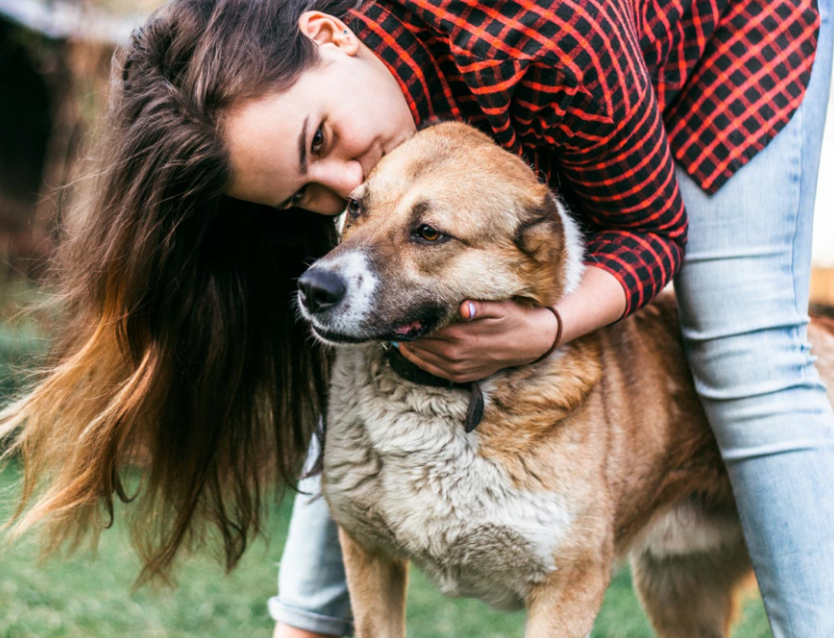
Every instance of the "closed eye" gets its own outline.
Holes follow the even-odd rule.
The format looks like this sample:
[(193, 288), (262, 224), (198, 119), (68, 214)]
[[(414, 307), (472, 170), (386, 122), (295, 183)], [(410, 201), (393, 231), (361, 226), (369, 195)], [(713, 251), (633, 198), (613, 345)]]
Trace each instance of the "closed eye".
[(307, 189), (307, 185), (305, 185), (297, 191), (290, 199), (286, 207), (284, 208), (299, 206), (304, 198)]

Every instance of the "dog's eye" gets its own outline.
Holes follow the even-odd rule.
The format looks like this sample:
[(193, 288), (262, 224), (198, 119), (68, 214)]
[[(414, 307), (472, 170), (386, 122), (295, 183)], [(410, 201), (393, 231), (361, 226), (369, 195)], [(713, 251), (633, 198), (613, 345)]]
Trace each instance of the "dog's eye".
[(361, 212), (361, 205), (357, 199), (349, 198), (347, 205), (347, 210), (348, 214), (352, 217), (358, 217)]
[(419, 238), (428, 242), (435, 242), (441, 239), (445, 235), (436, 229), (426, 224), (423, 224), (416, 229), (415, 233)]

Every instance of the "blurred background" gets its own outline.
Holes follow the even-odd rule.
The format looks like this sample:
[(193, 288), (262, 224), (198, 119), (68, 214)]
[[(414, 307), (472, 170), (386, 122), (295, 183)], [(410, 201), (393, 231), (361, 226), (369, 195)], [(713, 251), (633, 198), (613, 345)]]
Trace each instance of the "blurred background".
[[(107, 98), (109, 60), (115, 48), (160, 0), (89, 0), (84, 2), (37, 0), (0, 0), (0, 275), (0, 405), (20, 381), (15, 373), (48, 347), (48, 337), (33, 316), (19, 312), (21, 307), (39, 298), (39, 283), (56, 240), (56, 231), (74, 191), (59, 188), (78, 178), (74, 170), (88, 145)], [(275, 592), (275, 579), (291, 503), (291, 497), (274, 507), (269, 534), (247, 553), (241, 566), (227, 577), (209, 553), (187, 559), (174, 589), (130, 591), (139, 568), (120, 525), (104, 534), (98, 556), (85, 552), (68, 559), (38, 563), (36, 542), (31, 537), (0, 554), (0, 638), (34, 637), (163, 636), (270, 636), (272, 624), (266, 612), (266, 599)], [(474, 601), (454, 601), (441, 598), (419, 573), (410, 587), (408, 620), (410, 636), (522, 636), (523, 617), (518, 614), (499, 614)], [(834, 101), (832, 97), (825, 137), (816, 210), (812, 299), (815, 304), (834, 305)], [(615, 578), (593, 635), (598, 638), (639, 638), (652, 636), (631, 589), (628, 569), (622, 569)], [(745, 608), (736, 636), (748, 638), (770, 635), (761, 605), (754, 590)], [(11, 514), (21, 470), (14, 462), (0, 473), (0, 522)]]

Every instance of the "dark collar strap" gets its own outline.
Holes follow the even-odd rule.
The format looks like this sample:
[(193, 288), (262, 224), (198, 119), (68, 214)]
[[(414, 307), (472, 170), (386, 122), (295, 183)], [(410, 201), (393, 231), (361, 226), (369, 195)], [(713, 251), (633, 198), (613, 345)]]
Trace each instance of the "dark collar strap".
[(470, 399), (464, 424), (467, 434), (475, 429), (482, 419), (484, 411), (484, 403), (483, 394), (478, 383), (474, 382), (462, 384), (436, 376), (420, 368), (408, 360), (394, 346), (386, 349), (386, 357), (391, 368), (400, 378), (419, 385), (451, 389), (465, 389), (470, 391)]

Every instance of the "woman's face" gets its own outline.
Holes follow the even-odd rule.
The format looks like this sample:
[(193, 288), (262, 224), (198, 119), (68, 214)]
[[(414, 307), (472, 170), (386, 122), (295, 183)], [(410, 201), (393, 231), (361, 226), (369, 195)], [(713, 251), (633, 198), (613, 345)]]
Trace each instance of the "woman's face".
[(299, 24), (303, 32), (316, 41), (319, 47), (320, 63), (303, 72), (293, 86), (286, 90), (241, 103), (228, 114), (225, 124), (225, 136), (231, 157), (232, 179), (226, 192), (233, 197), (282, 209), (297, 206), (317, 213), (335, 215), (343, 211), (348, 194), (362, 183), (381, 157), (392, 150), (416, 130), (413, 118), (397, 82), (381, 61), (336, 19), (321, 13), (310, 12), (303, 15)]

